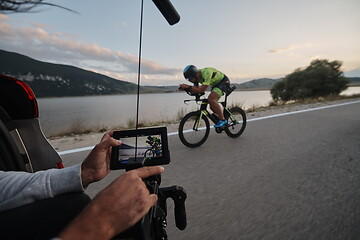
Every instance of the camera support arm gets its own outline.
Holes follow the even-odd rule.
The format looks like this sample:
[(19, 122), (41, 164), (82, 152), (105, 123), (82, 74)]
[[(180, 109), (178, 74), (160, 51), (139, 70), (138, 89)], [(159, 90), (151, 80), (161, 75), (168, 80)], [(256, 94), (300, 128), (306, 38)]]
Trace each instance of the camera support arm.
[(158, 201), (156, 205), (150, 209), (150, 211), (136, 224), (125, 232), (120, 234), (112, 239), (123, 239), (146, 240), (168, 240), (166, 229), (167, 225), (167, 206), (166, 202), (169, 197), (174, 201), (174, 209), (175, 221), (176, 225), (179, 230), (184, 230), (187, 224), (185, 206), (185, 201), (187, 197), (186, 192), (183, 187), (179, 186), (164, 187), (162, 188), (159, 187), (161, 182), (161, 175), (156, 175), (145, 179), (144, 180), (145, 183), (150, 192), (158, 196)]
[(185, 205), (185, 201), (187, 197), (186, 191), (183, 187), (174, 185), (176, 186), (174, 186), (169, 187), (159, 188), (159, 205), (161, 209), (165, 212), (165, 216), (167, 213), (167, 209), (166, 200), (171, 197), (174, 202), (174, 209), (175, 221), (176, 225), (179, 230), (183, 230), (186, 228), (187, 224)]

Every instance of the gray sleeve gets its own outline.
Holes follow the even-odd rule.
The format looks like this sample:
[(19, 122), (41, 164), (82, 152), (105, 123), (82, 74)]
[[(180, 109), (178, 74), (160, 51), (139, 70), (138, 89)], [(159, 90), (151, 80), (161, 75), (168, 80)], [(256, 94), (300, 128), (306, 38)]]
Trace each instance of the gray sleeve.
[(81, 178), (81, 163), (70, 167), (59, 169), (51, 169), (34, 173), (20, 172), (6, 172), (0, 171), (0, 212), (25, 205), (43, 199), (53, 197), (60, 194), (71, 192), (80, 192), (84, 191)]

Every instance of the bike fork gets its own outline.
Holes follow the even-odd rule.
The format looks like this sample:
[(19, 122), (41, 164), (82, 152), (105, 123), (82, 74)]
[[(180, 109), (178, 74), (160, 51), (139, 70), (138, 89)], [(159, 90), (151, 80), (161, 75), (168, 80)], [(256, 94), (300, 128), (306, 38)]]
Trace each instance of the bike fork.
[(193, 129), (194, 131), (198, 131), (200, 126), (199, 127), (200, 123), (201, 118), (202, 120), (203, 113), (201, 110), (200, 113), (197, 117), (195, 122), (194, 123)]

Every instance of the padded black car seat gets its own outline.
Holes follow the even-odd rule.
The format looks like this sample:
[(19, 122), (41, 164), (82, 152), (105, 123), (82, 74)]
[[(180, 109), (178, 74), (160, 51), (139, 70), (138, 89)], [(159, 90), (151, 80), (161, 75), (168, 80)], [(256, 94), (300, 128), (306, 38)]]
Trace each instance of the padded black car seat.
[[(25, 83), (17, 79), (2, 75), (0, 75), (0, 170), (5, 171), (21, 171), (34, 172), (51, 168), (63, 168), (61, 158), (47, 140), (44, 135), (41, 129), (38, 116), (38, 108), (35, 96), (30, 87)], [(12, 209), (0, 212), (0, 239), (34, 239), (38, 240), (49, 239), (59, 234), (85, 207), (91, 200), (85, 193), (79, 192), (63, 194)]]
[(0, 166), (14, 170), (19, 170), (23, 171), (34, 172), (51, 168), (61, 168), (63, 167), (61, 158), (45, 137), (40, 127), (38, 106), (35, 95), (29, 86), (23, 81), (7, 76), (0, 74), (0, 118), (1, 122), (0, 127), (1, 134), (0, 149), (8, 149), (0, 156)]
[[(26, 159), (23, 159), (14, 141), (9, 132), (7, 127), (5, 125), (2, 120), (0, 120), (0, 170), (5, 171), (25, 171), (26, 169), (25, 164), (26, 166)], [(1, 119), (7, 118), (6, 113), (0, 106), (0, 111)]]

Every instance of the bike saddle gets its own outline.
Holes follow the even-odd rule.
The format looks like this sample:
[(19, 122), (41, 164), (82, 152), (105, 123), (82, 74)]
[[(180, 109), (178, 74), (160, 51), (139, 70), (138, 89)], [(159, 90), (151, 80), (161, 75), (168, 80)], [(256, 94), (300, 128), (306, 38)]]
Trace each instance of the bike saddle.
[(236, 88), (235, 84), (234, 86), (230, 87), (227, 92), (227, 93), (225, 94), (230, 95)]

